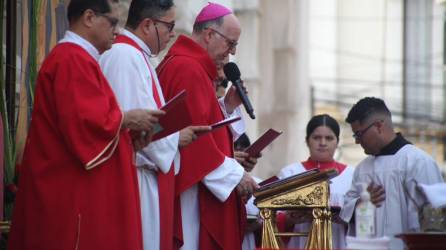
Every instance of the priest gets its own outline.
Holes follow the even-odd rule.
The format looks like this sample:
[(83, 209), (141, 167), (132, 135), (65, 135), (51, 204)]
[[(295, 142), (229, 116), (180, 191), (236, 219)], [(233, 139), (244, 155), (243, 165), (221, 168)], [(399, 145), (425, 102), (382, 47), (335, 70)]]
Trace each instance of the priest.
[[(136, 108), (158, 109), (166, 103), (155, 70), (150, 59), (160, 53), (175, 34), (174, 28), (175, 24), (175, 7), (172, 0), (161, 1), (133, 0), (130, 4), (126, 27), (117, 38), (113, 47), (101, 56), (100, 64), (123, 110), (128, 110)], [(144, 250), (170, 249), (174, 248), (173, 228), (174, 206), (174, 176), (180, 170), (180, 157), (179, 148), (186, 146), (198, 137), (195, 133), (210, 130), (208, 126), (187, 127), (181, 131), (151, 143), (137, 153), (136, 163), (140, 192)]]
[(69, 30), (44, 61), (38, 75), (31, 123), (25, 147), (23, 162), (19, 174), (18, 190), (8, 242), (8, 249), (15, 250), (105, 249), (112, 250), (132, 249), (142, 250), (140, 206), (139, 201), (136, 173), (133, 163), (132, 139), (129, 133), (130, 129), (135, 136), (133, 140), (141, 146), (148, 143), (158, 116), (164, 112), (139, 109), (122, 112), (107, 81), (101, 71), (97, 61), (101, 53), (110, 48), (116, 34), (117, 14), (111, 0), (71, 0), (68, 7)]
[[(181, 222), (183, 226), (183, 234), (178, 236), (183, 237), (184, 243), (182, 249), (189, 250), (204, 249), (208, 250), (217, 249), (227, 249), (240, 250), (242, 243), (246, 218), (244, 203), (242, 199), (246, 199), (257, 186), (256, 182), (245, 172), (243, 168), (233, 157), (233, 148), (234, 130), (226, 127), (200, 136), (195, 142), (181, 150), (181, 168), (176, 181), (176, 193), (181, 196)], [(170, 98), (176, 95), (181, 90), (186, 89), (189, 95), (186, 104), (189, 110), (193, 111), (192, 116), (193, 123), (198, 125), (211, 124), (233, 115), (235, 108), (241, 103), (232, 88), (220, 104), (217, 99), (213, 82), (217, 75), (217, 67), (222, 67), (225, 60), (229, 54), (235, 54), (237, 42), (241, 32), (240, 24), (231, 10), (219, 4), (210, 3), (201, 10), (195, 21), (192, 37), (180, 36), (169, 51), (157, 69), (161, 85), (166, 98)]]
[(345, 121), (351, 125), (355, 142), (361, 145), (368, 157), (361, 161), (355, 169), (351, 187), (346, 195), (340, 217), (346, 222), (350, 223), (349, 232), (354, 236), (354, 212), (360, 196), (362, 183), (368, 184), (368, 191), (371, 197), (371, 201), (376, 207), (375, 221), (376, 237), (386, 236), (391, 238), (391, 249), (403, 249), (403, 242), (393, 237), (397, 234), (408, 232), (416, 232), (420, 230), (418, 218), (418, 209), (425, 201), (423, 197), (417, 190), (416, 184), (430, 184), (443, 182), (439, 169), (435, 161), (427, 154), (410, 143), (399, 133), (395, 133), (390, 112), (383, 100), (372, 97), (367, 97), (358, 101), (351, 109)]

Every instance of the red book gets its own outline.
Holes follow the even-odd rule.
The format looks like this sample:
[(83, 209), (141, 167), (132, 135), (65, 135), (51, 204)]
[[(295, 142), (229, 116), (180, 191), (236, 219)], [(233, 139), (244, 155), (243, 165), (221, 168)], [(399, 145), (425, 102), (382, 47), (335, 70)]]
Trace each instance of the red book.
[(241, 117), (232, 117), (234, 118), (229, 118), (225, 119), (213, 124), (209, 125), (211, 128), (211, 130), (209, 131), (203, 132), (199, 132), (198, 135), (200, 136), (207, 133), (219, 128), (226, 126), (234, 122), (241, 120)]
[(256, 156), (260, 154), (260, 152), (274, 140), (283, 133), (279, 132), (273, 129), (269, 129), (250, 146), (246, 149), (244, 150), (251, 156)]
[(185, 101), (187, 96), (186, 90), (182, 90), (182, 91), (172, 98), (163, 106), (164, 107), (159, 108), (167, 113), (159, 118), (159, 122), (155, 125), (154, 129), (155, 131), (151, 141), (155, 141), (162, 138), (163, 138), (184, 128), (191, 125), (192, 123)]

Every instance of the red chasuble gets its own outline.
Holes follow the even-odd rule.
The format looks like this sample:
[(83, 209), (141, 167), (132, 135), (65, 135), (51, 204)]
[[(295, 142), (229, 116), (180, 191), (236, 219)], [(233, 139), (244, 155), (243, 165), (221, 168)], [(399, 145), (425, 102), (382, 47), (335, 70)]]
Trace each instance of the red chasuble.
[[(246, 219), (246, 213), (244, 205), (236, 193), (232, 192), (228, 199), (222, 203), (200, 182), (204, 177), (223, 163), (225, 156), (232, 157), (233, 153), (231, 131), (226, 127), (199, 137), (196, 141), (181, 150), (181, 167), (176, 179), (176, 190), (177, 196), (192, 186), (198, 184), (199, 188), (200, 228), (200, 249), (204, 250), (221, 249), (236, 250), (241, 248), (244, 233), (243, 226)], [(209, 57), (206, 51), (192, 40), (184, 36), (180, 36), (169, 51), (165, 58), (158, 68), (158, 76), (166, 99), (170, 99), (185, 88), (188, 94), (186, 104), (191, 116), (194, 125), (203, 125), (215, 123), (224, 118), (216, 97), (216, 93), (211, 80), (215, 78), (217, 73), (215, 65)]]
[(44, 62), (39, 73), (35, 93), (35, 102), (19, 180), (19, 187), (13, 215), (12, 226), (8, 242), (10, 250), (61, 250), (65, 249), (92, 250), (106, 249), (111, 250), (142, 250), (141, 221), (136, 171), (133, 162), (133, 152), (130, 138), (127, 131), (121, 129), (123, 116), (112, 92), (95, 59), (79, 46), (72, 43), (61, 43), (54, 48)]

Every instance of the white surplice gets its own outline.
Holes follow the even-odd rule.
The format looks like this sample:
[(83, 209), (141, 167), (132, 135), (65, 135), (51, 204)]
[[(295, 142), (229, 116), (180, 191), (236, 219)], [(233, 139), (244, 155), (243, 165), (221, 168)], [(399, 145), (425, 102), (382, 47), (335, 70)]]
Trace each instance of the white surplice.
[[(330, 188), (330, 200), (329, 202), (330, 206), (342, 207), (343, 203), (344, 196), (349, 189), (351, 184), (354, 171), (353, 167), (347, 166), (339, 175), (331, 179)], [(332, 223), (332, 241), (334, 249), (341, 249), (346, 247), (346, 231), (344, 225)], [(280, 180), (281, 179), (307, 171), (304, 166), (300, 163), (295, 163), (287, 166), (282, 169), (277, 176)], [(304, 249), (307, 237), (292, 237), (289, 242), (287, 248), (297, 248)], [(300, 224), (296, 224), (294, 228), (294, 232), (309, 232), (312, 223), (302, 223)]]
[[(419, 231), (420, 227), (418, 219), (417, 205), (414, 204), (415, 201), (418, 205), (424, 204), (424, 198), (420, 192), (416, 191), (416, 183), (430, 184), (443, 182), (438, 166), (432, 158), (423, 151), (410, 144), (402, 146), (394, 155), (369, 156), (358, 164), (355, 170), (351, 187), (344, 200), (344, 206), (341, 212), (341, 218), (347, 222), (351, 222), (351, 220), (354, 215), (354, 210), (361, 191), (360, 183), (375, 183), (384, 187), (386, 198), (381, 207), (376, 208), (375, 219), (376, 237), (387, 236), (391, 238), (391, 250), (404, 248), (403, 242), (393, 236), (400, 233)], [(349, 235), (354, 235), (354, 224), (350, 223), (349, 226)]]
[[(114, 44), (111, 49), (105, 52), (101, 57), (99, 61), (101, 67), (112, 88), (123, 111), (140, 108), (153, 110), (158, 108), (153, 95), (152, 86), (152, 77), (153, 77), (162, 106), (165, 102), (154, 67), (150, 64), (149, 57), (151, 53), (149, 47), (140, 39), (131, 32), (124, 30), (122, 34), (128, 37), (137, 43), (144, 51), (144, 53), (132, 46), (127, 44), (121, 43)], [(160, 250), (160, 227), (159, 196), (157, 176), (158, 171), (165, 173), (169, 171), (173, 161), (176, 175), (179, 171), (180, 159), (180, 155), (178, 150), (179, 132), (153, 142), (137, 153), (136, 160), (136, 164), (139, 183), (140, 196), (142, 216), (143, 242), (145, 250)]]

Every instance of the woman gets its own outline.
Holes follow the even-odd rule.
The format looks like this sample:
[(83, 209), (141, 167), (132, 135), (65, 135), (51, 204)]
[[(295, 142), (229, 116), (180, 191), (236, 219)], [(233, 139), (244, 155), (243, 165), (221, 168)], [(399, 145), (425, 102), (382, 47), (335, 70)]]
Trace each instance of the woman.
[[(348, 190), (351, 184), (354, 169), (341, 163), (335, 161), (333, 157), (339, 141), (340, 128), (338, 122), (333, 118), (326, 114), (314, 116), (307, 124), (306, 133), (306, 141), (310, 154), (309, 158), (305, 162), (291, 164), (283, 168), (277, 176), (281, 179), (307, 171), (316, 168), (321, 170), (334, 169), (338, 171), (339, 175), (331, 179), (330, 190), (330, 205), (332, 208), (341, 207), (343, 203), (343, 196)], [(293, 211), (282, 215), (283, 220), (282, 227), (285, 231), (308, 232), (310, 229), (312, 218), (311, 213)], [(333, 245), (333, 249), (346, 248), (345, 235), (345, 225), (338, 219), (336, 214), (332, 225)], [(304, 248), (307, 237), (292, 237), (288, 243), (288, 248)], [(334, 210), (339, 212), (339, 209)]]

